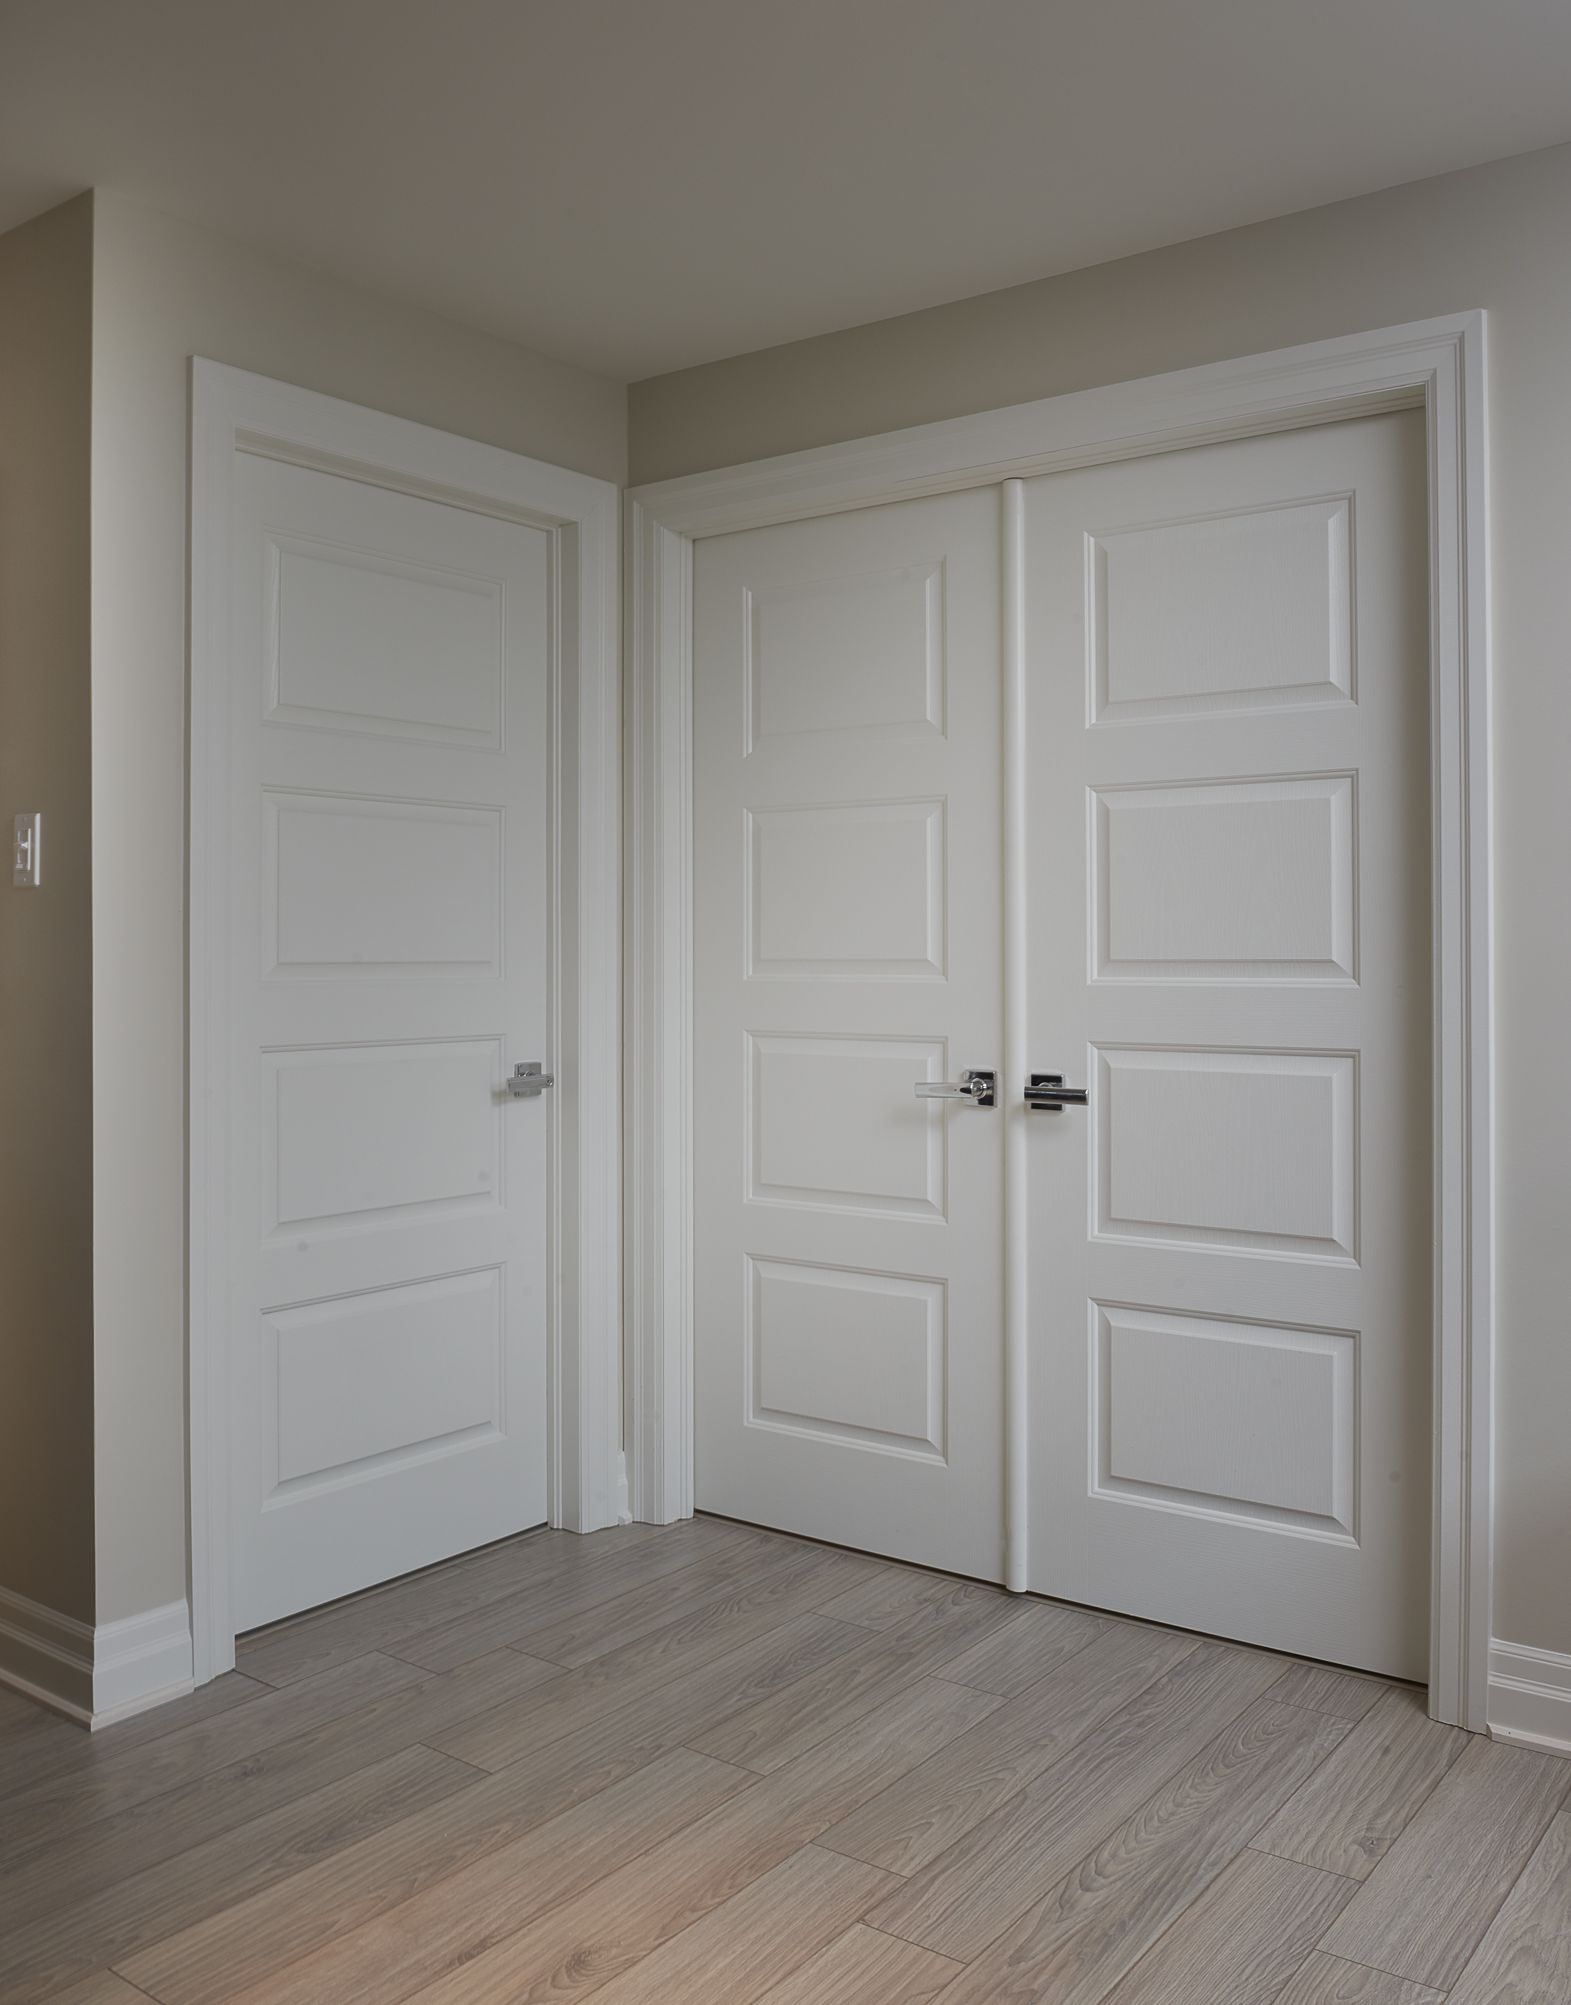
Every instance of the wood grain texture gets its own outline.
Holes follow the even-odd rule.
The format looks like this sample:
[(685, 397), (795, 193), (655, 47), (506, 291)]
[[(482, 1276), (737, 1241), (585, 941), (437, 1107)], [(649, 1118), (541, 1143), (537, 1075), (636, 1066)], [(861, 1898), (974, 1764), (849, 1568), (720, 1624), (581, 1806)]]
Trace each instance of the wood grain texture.
[(434, 1623), (407, 1632), (389, 1642), (389, 1651), (430, 1671), (444, 1671), (503, 1646), (527, 1648), (531, 1634), (605, 1604), (623, 1594), (662, 1579), (677, 1580), (716, 1549), (730, 1550), (744, 1535), (723, 1529), (670, 1544), (646, 1542), (599, 1556), (596, 1562), (559, 1567), (543, 1578), (508, 1593), (491, 1597), (481, 1606), (456, 1617), (446, 1612)]
[(975, 1956), (1014, 1921), (1257, 1698), (1278, 1674), (1274, 1663), (1224, 1646), (1208, 1644), (1195, 1649), (1020, 1792), (911, 1878), (902, 1890), (868, 1916), (874, 1926), (962, 1960)]
[(49, 2005), (146, 2005), (146, 1994), (110, 1971), (100, 1971), (67, 1990), (54, 1994)]
[(1275, 1703), (1268, 1697), (1256, 1703), (1090, 1852), (1078, 1860), (1046, 1895), (984, 1949), (945, 1997), (945, 2005), (984, 2005), (984, 2001), (1052, 1999), (1055, 2005), (1096, 2005), (1245, 1848), (1249, 1834), (1343, 1733), (1346, 1724)]
[[(98, 1761), (46, 1779), (10, 1797), (0, 1837), (0, 1870), (11, 1872), (42, 1845), (56, 1845), (61, 1836), (258, 1754), (333, 1720), (352, 1714), (374, 1699), (422, 1683), (424, 1674), (389, 1657), (372, 1654), (280, 1691), (254, 1683), (248, 1688), (257, 1695), (248, 1703), (219, 1711), (157, 1738), (103, 1752)], [(529, 1667), (507, 1676), (521, 1685), (538, 1681)]]
[(328, 1997), (338, 2005), (359, 2001), (392, 2005), (519, 1929), (545, 1910), (579, 1893), (750, 1784), (750, 1778), (728, 1766), (679, 1748), (615, 1787), (492, 1851), (303, 1958), (231, 1995), (252, 2005), (315, 2005)]
[(647, 1580), (607, 1600), (525, 1629), (511, 1645), (565, 1666), (577, 1666), (631, 1645), (643, 1637), (742, 1596), (766, 1594), (777, 1581), (782, 1588), (815, 1575), (821, 1580), (824, 1599), (835, 1593), (835, 1572), (829, 1556), (782, 1545), (759, 1537), (699, 1560), (670, 1577)]
[(1106, 1996), (1106, 2005), (1250, 2005), (1269, 1997), (1299, 1967), (1321, 1933), (1350, 1897), (1352, 1889), (1339, 1877), (1264, 1854), (1245, 1852), (1161, 1935), (1153, 1947)]
[[(419, 1812), (304, 1866), (286, 1881), (229, 1906), (123, 1962), (124, 1972), (166, 2005), (207, 2005), (252, 1987), (317, 1950), (462, 1873), (470, 1864), (551, 1826), (569, 1852), (580, 1830), (596, 1831), (602, 1816), (621, 1821), (663, 1775), (657, 1756), (649, 1768), (634, 1769), (629, 1783), (610, 1782), (601, 1792), (580, 1789), (571, 1775), (545, 1780), (526, 1764), (473, 1778), (469, 1787), (433, 1811)], [(734, 1770), (738, 1787), (750, 1779)], [(567, 1824), (576, 1807), (583, 1813)]]
[(715, 1655), (685, 1677), (663, 1680), (646, 1690), (637, 1682), (617, 1690), (613, 1707), (600, 1704), (592, 1670), (566, 1674), (577, 1683), (547, 1696), (547, 1704), (510, 1705), (492, 1710), (434, 1739), (433, 1744), (482, 1769), (496, 1770), (527, 1759), (546, 1773), (594, 1773), (609, 1765), (618, 1775), (736, 1712), (742, 1712), (835, 1659), (851, 1653), (864, 1638), (850, 1625), (807, 1613), (762, 1632), (736, 1648)]
[[(0, 1774), (11, 1781), (0, 1830), (0, 1997), (14, 2005), (401, 2005), (563, 2005), (602, 1992), (610, 2005), (897, 2005), (1487, 2005), (1571, 1999), (1565, 1966), (1571, 1766), (1433, 1726), (1409, 1687), (1057, 1605), (736, 1525), (702, 1521), (630, 1537), (530, 1535), (299, 1619), (245, 1645), (267, 1680), (239, 1674), (97, 1737), (17, 1701), (0, 1707)], [(477, 1637), (504, 1632), (572, 1658), (570, 1666), (507, 1644), (471, 1655)], [(411, 1640), (442, 1672), (401, 1657)]]
[(498, 1998), (561, 2004), (599, 1988), (789, 1857), (860, 1800), (964, 1730), (997, 1699), (931, 1679), (919, 1684), (701, 1819), (684, 1831), (415, 1995), (426, 2005), (489, 2005)]
[(945, 1665), (945, 1677), (1006, 1696), (1017, 1696), (1104, 1633), (1109, 1624), (1080, 1610), (1038, 1601), (1026, 1601), (1016, 1606), (996, 1630)]
[[(1286, 1672), (1276, 1688), (1276, 1695), (1282, 1702), (1296, 1704), (1353, 1722), (1362, 1718), (1390, 1688), (1382, 1681), (1319, 1664), (1296, 1663)], [(1413, 1688), (1398, 1688), (1412, 1693), (1421, 1700), (1422, 1696)]]
[(659, 1948), (596, 1994), (607, 2005), (677, 2005), (677, 2001), (724, 1999), (728, 2005), (751, 2005), (856, 1920), (889, 1886), (888, 1874), (808, 1845)]
[(1310, 1956), (1271, 2005), (1445, 2005), (1444, 1993), (1317, 1951)]
[(127, 1857), (121, 1877), (70, 1905), (18, 1923), (0, 1935), (0, 1995), (11, 2005), (42, 1998), (101, 1965), (120, 1965), (137, 1949), (187, 1927), (202, 1917), (282, 1880), (388, 1824), (463, 1790), (474, 1779), (461, 1765), (418, 1746), (364, 1768), (206, 1842), (138, 1871), (134, 1856)]
[(1451, 2005), (1540, 2005), (1540, 2001), (1571, 1999), (1571, 1812), (1557, 1815), (1464, 1969), (1451, 1997)]
[(902, 1623), (878, 1633), (831, 1664), (714, 1727), (692, 1743), (699, 1750), (767, 1774), (788, 1762), (922, 1677), (947, 1666), (978, 1639), (994, 1633), (1009, 1619), (1009, 1603), (998, 1591), (952, 1582), (950, 1596), (934, 1599)]
[(1446, 1992), (1458, 1978), (1571, 1787), (1571, 1765), (1557, 1758), (1473, 1737), (1398, 1841), (1331, 1928), (1321, 1946), (1330, 1952)]
[(1008, 1701), (964, 1737), (826, 1833), (822, 1844), (907, 1876), (917, 1872), (1050, 1767), (1079, 1740), (1198, 1647), (1194, 1640), (1117, 1624), (1016, 1700)]
[(964, 1966), (858, 1923), (841, 1935), (764, 1995), (763, 2005), (889, 2005), (920, 2005), (937, 1997)]
[[(1369, 1877), (1469, 1742), (1463, 1731), (1429, 1720), (1422, 1697), (1404, 1688), (1387, 1691), (1254, 1841), (1261, 1850), (1359, 1880)], [(1279, 1695), (1290, 1681), (1284, 1679), (1274, 1690)]]
[[(581, 1538), (569, 1533), (538, 1531), (492, 1546), (370, 1592), (293, 1619), (277, 1627), (238, 1639), (237, 1668), (248, 1676), (273, 1685), (291, 1683), (373, 1650), (382, 1650), (437, 1623), (464, 1619), (485, 1603), (562, 1573), (594, 1569), (625, 1548), (648, 1541), (655, 1527), (616, 1527)], [(704, 1544), (684, 1527), (681, 1548), (698, 1554)]]
[(31, 1856), (0, 1882), (0, 1935), (14, 1921), (64, 1909), (128, 1873), (215, 1839), (287, 1801), (419, 1739), (418, 1732), (376, 1736), (365, 1732), (367, 1720), (386, 1720), (376, 1709), (424, 1681), (422, 1673), (376, 1654), (340, 1667), (327, 1716), (308, 1719), (305, 1730), (251, 1753), (243, 1745), (238, 1760), (208, 1769), (189, 1781), (69, 1832), (72, 1843)]

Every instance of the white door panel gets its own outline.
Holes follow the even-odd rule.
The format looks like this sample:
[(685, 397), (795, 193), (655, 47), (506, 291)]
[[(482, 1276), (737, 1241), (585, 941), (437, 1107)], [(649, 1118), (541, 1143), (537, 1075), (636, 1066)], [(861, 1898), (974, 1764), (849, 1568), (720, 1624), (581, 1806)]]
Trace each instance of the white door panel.
[(509, 1103), (503, 1082), (517, 1060), (548, 1057), (546, 684), (550, 642), (549, 538), (542, 531), (243, 451), (237, 456), (231, 584), (237, 681), (231, 697), (233, 1090), (233, 1583), (236, 1628), (252, 1627), (539, 1522), (545, 1516), (545, 1221), (549, 1101)]
[(1002, 1012), (1001, 621), (1003, 546), (998, 490), (921, 500), (699, 542), (695, 563), (696, 1478), (700, 1506), (984, 1577), (999, 1577), (1004, 1133), (1024, 1123), (1031, 1586), (1040, 1592), (1419, 1679), (1427, 1655), (1430, 1263), (1427, 592), (1423, 421), (1408, 413), (1120, 463), (1025, 484), (1025, 968), (1031, 1066), (1089, 1087), (1088, 1106), (1027, 1113), (1023, 1079), (1000, 1079), (997, 1110), (916, 1100), (915, 1087), (998, 1062)]
[(997, 1112), (915, 1098), (915, 1084), (997, 1065), (999, 1043), (998, 496), (980, 492), (712, 540), (698, 546), (695, 579), (695, 877), (697, 1500), (700, 1507), (993, 1578), (1001, 1553), (1000, 1125)]
[(1429, 1374), (1428, 716), (1423, 427), (1406, 413), (1059, 476), (1027, 484), (1029, 1010), (1033, 1064), (1090, 1085), (1089, 1107), (1030, 1117), (1032, 1585), (1039, 1590), (1419, 1679), (1427, 1661)]

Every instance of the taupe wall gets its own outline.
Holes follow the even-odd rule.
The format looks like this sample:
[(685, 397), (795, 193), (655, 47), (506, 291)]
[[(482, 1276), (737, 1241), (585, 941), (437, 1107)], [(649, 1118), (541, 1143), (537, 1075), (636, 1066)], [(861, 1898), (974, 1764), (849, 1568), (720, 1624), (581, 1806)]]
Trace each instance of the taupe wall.
[(1567, 1138), (1571, 1133), (1571, 782), (1571, 152), (1566, 146), (945, 307), (644, 382), (630, 391), (630, 472), (639, 482), (1304, 341), (1482, 305), (1490, 311), (1496, 759), (1499, 1220), (1496, 1634), (1511, 1641), (1571, 1652), (1571, 1301), (1565, 1246), (1571, 1199)]
[(615, 480), (625, 464), (625, 395), (621, 386), (319, 277), (111, 197), (99, 196), (94, 260), (92, 640), (94, 1058), (94, 1308), (98, 1410), (97, 1489), (98, 1621), (115, 1620), (186, 1593), (185, 1306), (185, 926), (187, 357), (197, 353)]
[[(91, 930), (89, 716), (89, 458), (92, 304), (92, 201), (86, 196), (0, 238), (0, 811), (7, 865), (0, 879), (0, 1586), (84, 1622), (94, 1615), (91, 1087)], [(37, 890), (12, 889), (9, 871), (11, 817), (35, 809), (44, 815), (43, 882)]]

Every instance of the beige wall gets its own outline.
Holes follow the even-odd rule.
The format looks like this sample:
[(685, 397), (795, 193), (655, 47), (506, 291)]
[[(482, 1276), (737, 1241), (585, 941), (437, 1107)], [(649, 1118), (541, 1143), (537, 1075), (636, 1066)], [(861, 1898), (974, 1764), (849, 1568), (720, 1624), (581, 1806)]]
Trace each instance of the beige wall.
[(109, 197), (98, 197), (95, 260), (92, 672), (94, 952), (94, 1310), (98, 1410), (97, 1489), (98, 1621), (115, 1620), (186, 1593), (184, 1364), (185, 1158), (185, 822), (187, 357), (197, 353), (611, 479), (624, 475), (626, 398), (621, 386), (259, 255), (220, 238)]
[[(0, 818), (6, 842), (6, 872), (0, 879), (0, 1523), (0, 1586), (79, 1620), (91, 1621), (94, 1613), (92, 1331), (90, 766), (89, 762), (89, 453), (92, 309), (92, 203), (85, 197), (0, 238)], [(35, 809), (44, 815), (43, 882), (37, 890), (12, 889), (8, 872), (11, 816)]]
[(1490, 310), (1496, 764), (1499, 1219), (1496, 1635), (1517, 1642), (1571, 1652), (1571, 1312), (1566, 1260), (1571, 1122), (1571, 782), (1571, 147), (1562, 147), (949, 306), (644, 382), (630, 391), (630, 471), (639, 482), (1313, 339), (1478, 306)]

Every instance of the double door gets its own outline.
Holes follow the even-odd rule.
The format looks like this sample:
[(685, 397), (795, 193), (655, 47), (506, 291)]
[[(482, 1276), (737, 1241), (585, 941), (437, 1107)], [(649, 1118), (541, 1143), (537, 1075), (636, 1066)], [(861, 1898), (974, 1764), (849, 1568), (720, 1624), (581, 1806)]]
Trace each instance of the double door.
[(700, 1508), (987, 1579), (1011, 1578), (1043, 1593), (1417, 1679), (1427, 1656), (1431, 1158), (1425, 449), (1421, 419), (1403, 412), (713, 538), (697, 546), (695, 581), (696, 1498)]

